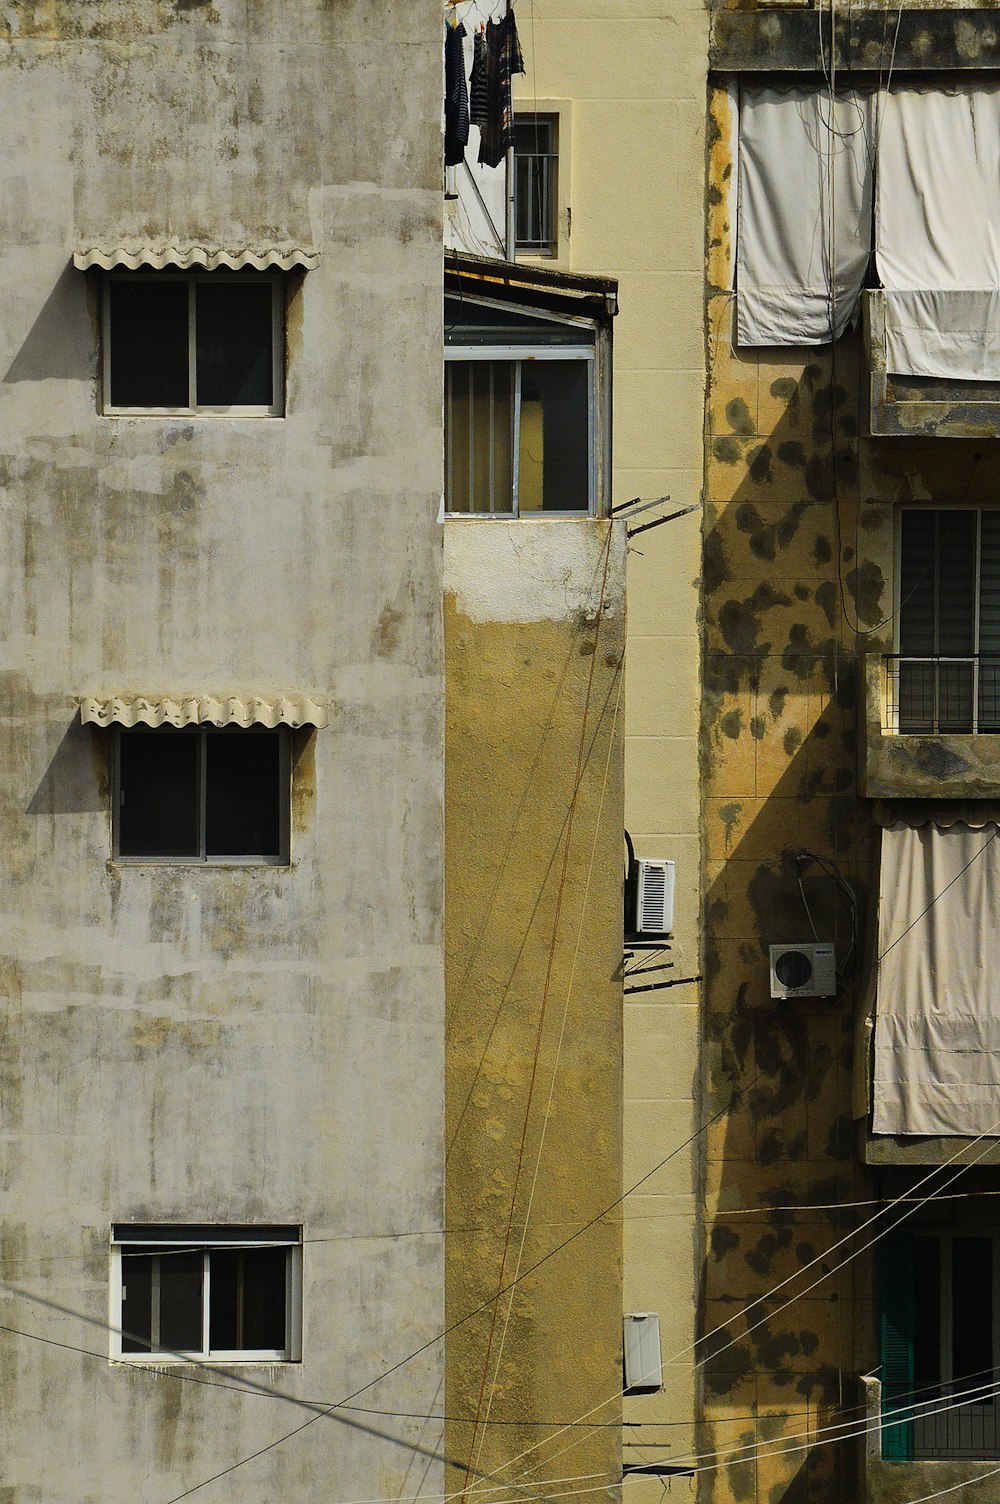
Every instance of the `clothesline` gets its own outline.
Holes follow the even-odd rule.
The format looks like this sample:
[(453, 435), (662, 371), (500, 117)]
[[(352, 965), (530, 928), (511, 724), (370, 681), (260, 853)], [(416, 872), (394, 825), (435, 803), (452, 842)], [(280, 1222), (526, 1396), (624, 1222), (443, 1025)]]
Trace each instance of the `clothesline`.
[(445, 166), (450, 167), (463, 163), (472, 123), (480, 129), (478, 160), (481, 165), (492, 168), (499, 166), (513, 147), (514, 129), (512, 75), (525, 72), (512, 5), (507, 1), (503, 16), (496, 21), (491, 14), (484, 28), (475, 32), (471, 76), (467, 79), (465, 43), (468, 33), (454, 11), (445, 28)]

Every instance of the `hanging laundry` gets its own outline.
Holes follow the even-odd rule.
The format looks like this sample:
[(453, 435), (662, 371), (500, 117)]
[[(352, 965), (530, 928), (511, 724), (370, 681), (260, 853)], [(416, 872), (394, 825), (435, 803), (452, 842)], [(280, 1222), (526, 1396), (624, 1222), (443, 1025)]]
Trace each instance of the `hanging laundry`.
[(470, 120), (465, 64), (464, 41), (467, 34), (463, 25), (460, 21), (457, 25), (445, 24), (445, 167), (455, 166), (463, 162), (469, 136)]
[(474, 35), (474, 53), (470, 84), (470, 116), (472, 123), (481, 127), (489, 122), (489, 102), (487, 68), (487, 49), (484, 28), (480, 27)]
[(513, 11), (510, 6), (500, 22), (488, 21), (485, 39), (486, 65), (486, 120), (481, 125), (481, 139), (478, 159), (481, 164), (491, 167), (499, 166), (513, 145), (513, 108), (511, 82), (513, 74), (525, 72)]

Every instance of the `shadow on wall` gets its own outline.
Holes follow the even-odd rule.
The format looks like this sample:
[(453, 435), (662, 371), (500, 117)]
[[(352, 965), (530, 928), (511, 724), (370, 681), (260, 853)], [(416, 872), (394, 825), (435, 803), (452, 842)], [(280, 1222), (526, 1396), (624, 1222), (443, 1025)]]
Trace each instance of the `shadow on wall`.
[[(855, 1419), (855, 1381), (868, 1340), (855, 1295), (870, 1288), (863, 1259), (839, 1273), (837, 1255), (823, 1258), (851, 1224), (843, 1207), (868, 1195), (864, 1171), (855, 1161), (852, 1109), (854, 990), (834, 999), (771, 1001), (767, 947), (785, 941), (834, 940), (843, 957), (850, 928), (830, 880), (794, 859), (804, 850), (834, 861), (855, 889), (862, 916), (868, 879), (868, 819), (855, 794), (856, 622), (863, 630), (882, 620), (884, 579), (878, 563), (883, 510), (860, 506), (856, 350), (840, 347), (834, 372), (827, 351), (803, 351), (801, 360), (732, 353), (727, 330), (714, 353), (707, 470), (711, 509), (704, 556), (705, 659), (703, 745), (705, 772), (706, 1116), (723, 1111), (705, 1138), (711, 1205), (703, 1277), (705, 1417), (717, 1456), (748, 1445), (747, 1460), (718, 1470), (719, 1497), (782, 1504), (858, 1504), (857, 1443), (830, 1444), (819, 1430)], [(816, 1260), (820, 1261), (762, 1305), (753, 1305)], [(783, 1310), (784, 1302), (817, 1279), (821, 1283)], [(811, 916), (798, 889), (800, 871)]]
[(26, 813), (35, 816), (103, 812), (109, 807), (105, 776), (101, 770), (102, 750), (93, 734), (82, 725), (77, 712), (65, 731), (52, 758), (27, 807)]
[(4, 377), (6, 383), (52, 380), (92, 380), (94, 371), (94, 330), (85, 275), (68, 262), (42, 307)]

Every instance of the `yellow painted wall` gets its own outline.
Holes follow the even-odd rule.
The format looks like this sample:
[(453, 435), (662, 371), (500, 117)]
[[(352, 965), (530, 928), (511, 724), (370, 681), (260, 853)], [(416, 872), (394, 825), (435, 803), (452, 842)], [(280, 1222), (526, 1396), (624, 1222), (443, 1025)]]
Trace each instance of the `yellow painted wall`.
[(620, 1476), (621, 1300), (621, 894), (624, 601), (624, 539), (621, 524), (589, 520), (483, 519), (445, 524), (446, 647), (447, 1283), (446, 1411), (449, 1490), (461, 1490), (467, 1479), (536, 1484), (547, 1495), (553, 1480), (589, 1474), (613, 1487)]
[[(527, 73), (515, 83), (518, 109), (547, 108), (545, 101), (569, 101), (570, 184), (562, 186), (573, 229), (559, 262), (577, 272), (605, 273), (619, 278), (620, 312), (615, 322), (613, 501), (671, 495), (668, 511), (700, 502), (702, 492), (705, 89), (707, 76), (708, 12), (701, 0), (535, 0), (516, 11)], [(625, 1186), (633, 1185), (669, 1153), (675, 1157), (624, 1204), (625, 1310), (660, 1313), (664, 1359), (679, 1355), (660, 1394), (626, 1399), (626, 1461), (671, 1460), (691, 1448), (694, 1407), (691, 1349), (698, 1292), (697, 1145), (680, 1150), (697, 1124), (699, 986), (695, 983), (625, 997)], [(625, 818), (639, 855), (673, 858), (677, 864), (676, 928), (669, 979), (699, 974), (698, 637), (699, 516), (698, 511), (634, 539), (628, 556)], [(634, 1504), (660, 1500), (662, 1483), (635, 1478), (628, 1486)], [(635, 1421), (669, 1422), (637, 1430)]]

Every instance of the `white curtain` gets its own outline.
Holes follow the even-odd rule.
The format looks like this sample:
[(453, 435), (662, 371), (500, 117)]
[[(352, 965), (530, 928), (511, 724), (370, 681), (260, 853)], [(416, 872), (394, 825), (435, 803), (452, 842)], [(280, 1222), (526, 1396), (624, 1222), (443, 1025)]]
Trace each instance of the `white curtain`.
[(828, 91), (811, 87), (778, 88), (744, 85), (741, 92), (737, 255), (737, 339), (740, 346), (821, 345), (842, 334), (855, 317), (871, 249), (873, 128), (872, 91), (843, 90), (832, 100)]
[(1000, 1135), (1000, 827), (991, 824), (978, 829), (957, 822), (947, 827), (894, 825), (883, 830), (880, 880), (873, 1100), (873, 1131), (893, 1135)]
[(976, 79), (944, 88), (895, 85), (879, 104), (876, 205), (876, 257), (880, 277), (886, 291), (887, 369), (896, 374), (974, 380), (1000, 380), (1000, 83)]

